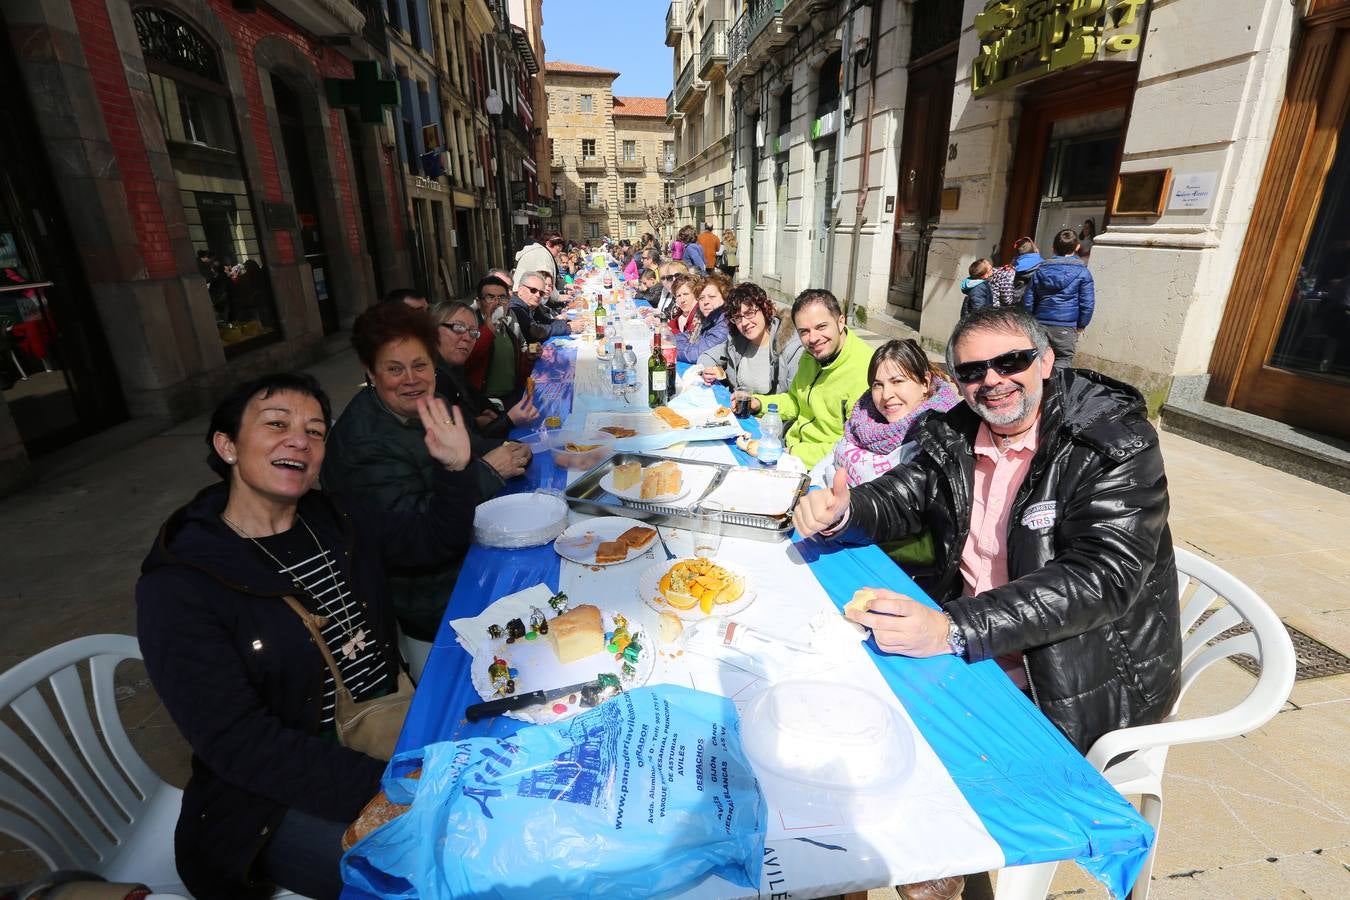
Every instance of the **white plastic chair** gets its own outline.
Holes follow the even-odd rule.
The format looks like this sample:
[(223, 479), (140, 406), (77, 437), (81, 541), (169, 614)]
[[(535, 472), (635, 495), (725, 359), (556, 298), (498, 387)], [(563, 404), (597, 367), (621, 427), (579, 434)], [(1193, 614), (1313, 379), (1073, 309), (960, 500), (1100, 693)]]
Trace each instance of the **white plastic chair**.
[[(1186, 550), (1175, 548), (1182, 611), (1180, 624), (1184, 635), (1179, 699), (1168, 717), (1160, 723), (1117, 730), (1102, 736), (1091, 748), (1086, 758), (1123, 796), (1140, 796), (1140, 813), (1161, 834), (1163, 773), (1170, 746), (1225, 739), (1260, 728), (1284, 706), (1295, 680), (1296, 656), (1287, 630), (1273, 610), (1248, 586), (1218, 566)], [(1224, 712), (1192, 719), (1179, 719), (1181, 700), (1200, 674), (1215, 661), (1244, 653), (1256, 658), (1261, 670), (1254, 687), (1240, 703)], [(995, 900), (1044, 900), (1058, 864), (1052, 862), (1003, 869), (999, 873)], [(1134, 900), (1147, 900), (1157, 843), (1141, 870), (1131, 895)], [(1230, 636), (1208, 647), (1210, 641), (1243, 622), (1250, 624), (1250, 632)], [(1206, 611), (1224, 600), (1206, 620), (1196, 625)]]
[[(0, 795), (8, 805), (0, 807), (0, 831), (21, 841), (53, 869), (91, 870), (114, 882), (141, 882), (160, 894), (187, 896), (175, 869), (172, 837), (181, 806), (182, 791), (164, 782), (146, 764), (132, 746), (118, 714), (114, 690), (114, 670), (123, 659), (142, 659), (136, 638), (119, 635), (96, 635), (79, 638), (45, 650), (0, 675), (0, 709), (10, 709), (51, 759), (50, 769), (19, 732), (0, 721), (0, 760), (8, 769), (0, 771)], [(78, 667), (87, 662), (96, 723), (91, 717)], [(44, 682), (49, 686), (69, 736), (38, 689)]]

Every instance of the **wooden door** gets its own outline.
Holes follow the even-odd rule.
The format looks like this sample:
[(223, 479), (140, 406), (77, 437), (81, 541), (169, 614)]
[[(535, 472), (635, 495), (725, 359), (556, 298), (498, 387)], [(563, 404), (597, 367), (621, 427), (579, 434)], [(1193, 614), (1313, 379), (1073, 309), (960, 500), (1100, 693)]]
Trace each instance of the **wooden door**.
[(1343, 3), (1331, 15), (1310, 15), (1257, 199), (1212, 357), (1209, 400), (1325, 434), (1350, 439), (1350, 422), (1343, 411), (1350, 402), (1350, 9)]
[(927, 250), (940, 215), (941, 192), (944, 180), (953, 89), (956, 71), (956, 56), (954, 51), (909, 72), (899, 167), (899, 184), (888, 302), (902, 310), (919, 311), (921, 307)]

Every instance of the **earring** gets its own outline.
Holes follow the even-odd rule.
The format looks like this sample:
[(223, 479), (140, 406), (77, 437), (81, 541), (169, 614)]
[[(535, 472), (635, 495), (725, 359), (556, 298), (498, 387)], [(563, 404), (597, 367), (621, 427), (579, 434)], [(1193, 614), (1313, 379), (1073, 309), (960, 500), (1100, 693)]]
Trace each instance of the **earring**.
[(236, 461), (234, 457), (227, 457), (226, 460), (227, 464), (233, 465)]

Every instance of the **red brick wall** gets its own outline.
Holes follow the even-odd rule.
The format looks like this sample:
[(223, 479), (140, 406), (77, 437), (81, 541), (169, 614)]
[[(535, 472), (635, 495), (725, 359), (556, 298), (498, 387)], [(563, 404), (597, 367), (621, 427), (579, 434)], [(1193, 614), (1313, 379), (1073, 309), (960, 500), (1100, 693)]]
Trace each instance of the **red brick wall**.
[[(265, 115), (258, 69), (252, 53), (257, 41), (267, 36), (278, 35), (292, 43), (313, 62), (320, 77), (352, 77), (351, 63), (336, 51), (308, 38), (294, 26), (261, 5), (255, 13), (244, 13), (234, 10), (229, 0), (210, 0), (214, 10), (231, 34), (238, 57), (250, 114), (249, 119), (262, 177), (262, 187), (268, 202), (282, 201), (282, 191), (276, 155)], [(345, 236), (352, 253), (359, 252), (359, 225), (348, 179), (347, 147), (343, 139), (336, 112), (331, 112), (329, 123), (329, 139), (335, 161)], [(273, 235), (278, 249), (278, 263), (295, 263), (297, 254), (289, 231), (274, 231)]]
[[(179, 273), (147, 155), (104, 0), (71, 0), (86, 58), (122, 180), (145, 268), (144, 278), (169, 278)], [(241, 138), (253, 141), (259, 162), (262, 192), (268, 201), (281, 202), (282, 191), (272, 139), (267, 123), (253, 50), (259, 39), (277, 34), (295, 45), (313, 63), (320, 77), (352, 77), (351, 62), (334, 50), (322, 45), (264, 7), (250, 14), (235, 12), (229, 0), (210, 0), (214, 11), (231, 34), (241, 70), (248, 110), (234, 110), (237, 121), (249, 124)], [(351, 253), (359, 253), (361, 229), (350, 181), (351, 171), (338, 111), (330, 111), (328, 130), (338, 184), (343, 236)], [(277, 264), (294, 264), (297, 254), (289, 231), (272, 232), (277, 248)], [(262, 210), (253, 211), (260, 221)]]
[(145, 270), (135, 276), (156, 279), (176, 276), (178, 269), (148, 158), (104, 0), (72, 0), (72, 9), (78, 24), (79, 34), (96, 93), (101, 107), (126, 196), (128, 208), (140, 247)]

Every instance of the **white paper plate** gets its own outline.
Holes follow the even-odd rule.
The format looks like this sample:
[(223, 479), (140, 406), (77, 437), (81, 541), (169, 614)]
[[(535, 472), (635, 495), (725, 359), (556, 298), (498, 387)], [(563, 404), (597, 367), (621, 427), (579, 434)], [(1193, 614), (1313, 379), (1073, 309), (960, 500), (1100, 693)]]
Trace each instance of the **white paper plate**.
[(613, 566), (645, 556), (648, 550), (660, 545), (655, 534), (647, 544), (637, 549), (630, 549), (626, 559), (615, 562), (600, 563), (594, 558), (600, 542), (614, 540), (632, 527), (655, 528), (648, 524), (628, 517), (610, 516), (589, 519), (570, 526), (556, 540), (554, 546), (556, 551), (562, 558), (585, 565)]
[(705, 614), (698, 605), (688, 609), (677, 609), (666, 602), (659, 588), (659, 581), (677, 562), (686, 561), (692, 558), (684, 558), (659, 562), (647, 568), (640, 577), (638, 590), (640, 598), (653, 609), (662, 613), (670, 613), (685, 621), (695, 621), (713, 617), (723, 617), (739, 613), (753, 603), (757, 595), (747, 571), (741, 567), (718, 558), (712, 558), (713, 562), (744, 580), (744, 592), (739, 599), (731, 603), (714, 606), (712, 614)]
[[(611, 652), (605, 651), (566, 665), (560, 664), (547, 635), (540, 635), (534, 640), (519, 639), (508, 645), (505, 638), (489, 643), (486, 651), (472, 658), (471, 681), (479, 696), (486, 701), (500, 698), (492, 689), (488, 671), (494, 656), (502, 657), (518, 674), (514, 677), (516, 694), (592, 681), (600, 674), (620, 674), (622, 665)], [(578, 703), (570, 703), (567, 696), (535, 706), (509, 711), (505, 715), (529, 723), (546, 724), (566, 719), (585, 709), (578, 695)], [(623, 686), (626, 691), (644, 685), (653, 674), (657, 653), (656, 638), (630, 619), (630, 632), (638, 627), (638, 639), (644, 649), (638, 660), (635, 677)], [(613, 612), (602, 612), (602, 622), (607, 634), (613, 630)], [(540, 608), (551, 619), (552, 609)], [(563, 712), (555, 711), (555, 705), (566, 706)]]
[(634, 502), (656, 504), (678, 500), (688, 495), (691, 489), (689, 474), (681, 468), (681, 487), (679, 491), (646, 498), (641, 497), (641, 482), (627, 489), (619, 490), (614, 487), (614, 474), (612, 469), (600, 478), (600, 486), (608, 492), (622, 499)]
[(520, 548), (542, 545), (556, 538), (565, 529), (568, 510), (566, 502), (559, 496), (535, 492), (501, 496), (480, 504), (476, 510), (474, 520), (474, 541), (484, 547)]

